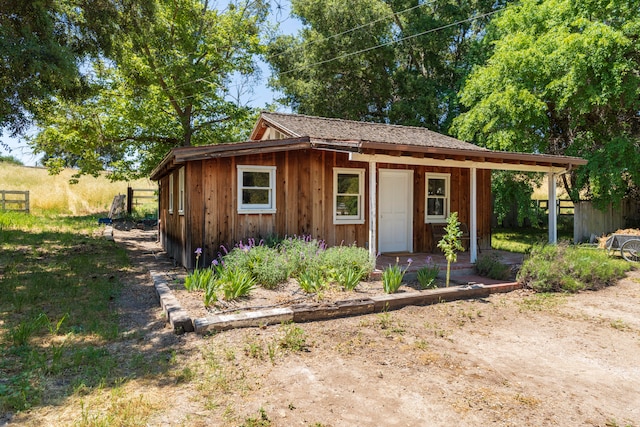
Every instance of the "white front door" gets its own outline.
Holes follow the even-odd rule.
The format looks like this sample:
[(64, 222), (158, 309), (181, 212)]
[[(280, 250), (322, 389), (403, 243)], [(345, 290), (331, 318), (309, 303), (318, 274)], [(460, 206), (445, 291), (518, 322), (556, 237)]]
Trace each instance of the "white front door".
[(413, 190), (413, 170), (401, 170), (379, 169), (379, 178), (378, 226), (379, 234), (378, 246), (380, 252), (413, 252), (412, 230)]

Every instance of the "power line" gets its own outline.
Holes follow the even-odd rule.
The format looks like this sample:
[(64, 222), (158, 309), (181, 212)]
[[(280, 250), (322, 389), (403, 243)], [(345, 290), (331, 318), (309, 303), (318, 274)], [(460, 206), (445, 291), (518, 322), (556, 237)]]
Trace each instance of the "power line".
[(485, 13), (478, 16), (472, 17), (452, 23), (431, 29), (415, 34), (403, 37), (396, 40), (393, 40), (354, 52), (347, 53), (328, 59), (320, 61), (300, 67), (291, 70), (280, 72), (279, 75), (283, 75), (304, 70), (315, 66), (320, 65), (337, 60), (347, 58), (358, 54), (363, 53), (400, 42), (408, 40), (431, 33), (439, 31), (468, 22), (486, 17), (502, 11), (505, 8), (502, 8), (497, 10)]
[(269, 56), (270, 59), (273, 59), (296, 50), (307, 48), (312, 45), (320, 42), (330, 40), (337, 37), (356, 31), (363, 28), (394, 17), (394, 16), (399, 15), (406, 13), (415, 9), (426, 5), (428, 3), (425, 2), (398, 12), (393, 13), (385, 16), (376, 20), (363, 24), (333, 35), (308, 42), (300, 46), (287, 49), (285, 51)]

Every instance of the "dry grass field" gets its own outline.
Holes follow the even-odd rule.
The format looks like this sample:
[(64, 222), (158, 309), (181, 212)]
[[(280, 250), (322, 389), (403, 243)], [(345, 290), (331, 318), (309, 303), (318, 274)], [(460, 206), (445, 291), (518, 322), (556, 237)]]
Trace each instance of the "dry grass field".
[(157, 189), (156, 183), (149, 180), (143, 179), (132, 182), (111, 182), (103, 177), (82, 176), (77, 184), (71, 184), (70, 181), (75, 171), (71, 169), (66, 169), (59, 175), (51, 176), (45, 168), (20, 166), (7, 163), (0, 163), (0, 190), (30, 191), (30, 207), (33, 212), (47, 212), (68, 215), (82, 215), (108, 211), (114, 197), (119, 194), (126, 194), (128, 185), (135, 189)]

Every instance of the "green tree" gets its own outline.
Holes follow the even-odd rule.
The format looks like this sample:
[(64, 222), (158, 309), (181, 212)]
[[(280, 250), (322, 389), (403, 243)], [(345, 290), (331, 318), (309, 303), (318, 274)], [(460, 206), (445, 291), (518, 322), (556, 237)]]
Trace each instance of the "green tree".
[(508, 227), (523, 225), (526, 218), (532, 219), (534, 213), (531, 202), (534, 186), (539, 187), (542, 181), (541, 174), (506, 171), (492, 171), (491, 189), (494, 203), (494, 214), (496, 215), (498, 223), (502, 224), (505, 219), (507, 220), (505, 226)]
[(6, 130), (15, 135), (22, 133), (30, 125), (32, 117), (37, 115), (54, 99), (76, 97), (82, 94), (84, 87), (79, 65), (88, 57), (95, 57), (103, 48), (102, 42), (107, 41), (104, 22), (109, 22), (110, 9), (103, 0), (42, 0), (36, 1), (14, 0), (0, 0), (0, 135)]
[(292, 13), (305, 24), (299, 36), (283, 36), (275, 38), (270, 44), (267, 58), (275, 73), (270, 85), (284, 93), (283, 102), (300, 113), (323, 116), (421, 126), (446, 132), (453, 118), (459, 113), (460, 107), (456, 94), (472, 65), (483, 58), (478, 42), (490, 17), (482, 14), (503, 8), (504, 1), (466, 0), (455, 2), (444, 0), (418, 3), (414, 0), (356, 0), (347, 2), (340, 0), (292, 0)]
[(589, 165), (562, 176), (564, 186), (574, 201), (578, 199), (581, 191), (600, 205), (618, 201), (640, 181), (640, 122), (637, 118), (640, 107), (640, 2), (636, 0), (542, 0), (524, 0), (516, 5), (511, 5), (491, 23), (485, 42), (494, 49), (486, 63), (472, 72), (461, 93), (461, 102), (470, 109), (455, 120), (453, 132), (459, 137), (494, 149), (580, 156), (589, 160)]
[(81, 102), (60, 102), (38, 121), (41, 131), (31, 142), (34, 151), (44, 153), (46, 165), (54, 172), (65, 166), (72, 165), (79, 167), (79, 174), (95, 174), (108, 169), (111, 179), (127, 179), (146, 175), (170, 149), (179, 146), (200, 145), (245, 138), (252, 111), (237, 100), (240, 88), (234, 92), (231, 83), (233, 78), (251, 78), (256, 72), (255, 55), (261, 52), (260, 31), (268, 10), (262, 0), (239, 0), (222, 9), (212, 8), (206, 0), (153, 0), (143, 3), (130, 0), (112, 0), (118, 7), (111, 29), (110, 56), (91, 63), (89, 95)]

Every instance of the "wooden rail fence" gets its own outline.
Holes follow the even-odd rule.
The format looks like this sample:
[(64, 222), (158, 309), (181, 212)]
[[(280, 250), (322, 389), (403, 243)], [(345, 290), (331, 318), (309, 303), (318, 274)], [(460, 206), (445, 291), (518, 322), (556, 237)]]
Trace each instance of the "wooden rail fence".
[(0, 191), (0, 210), (23, 211), (29, 213), (30, 209), (29, 202), (29, 191), (1, 190)]
[(128, 186), (127, 193), (127, 213), (131, 216), (133, 209), (134, 205), (142, 204), (146, 202), (139, 203), (141, 199), (152, 200), (157, 201), (157, 190), (151, 189), (134, 189)]

